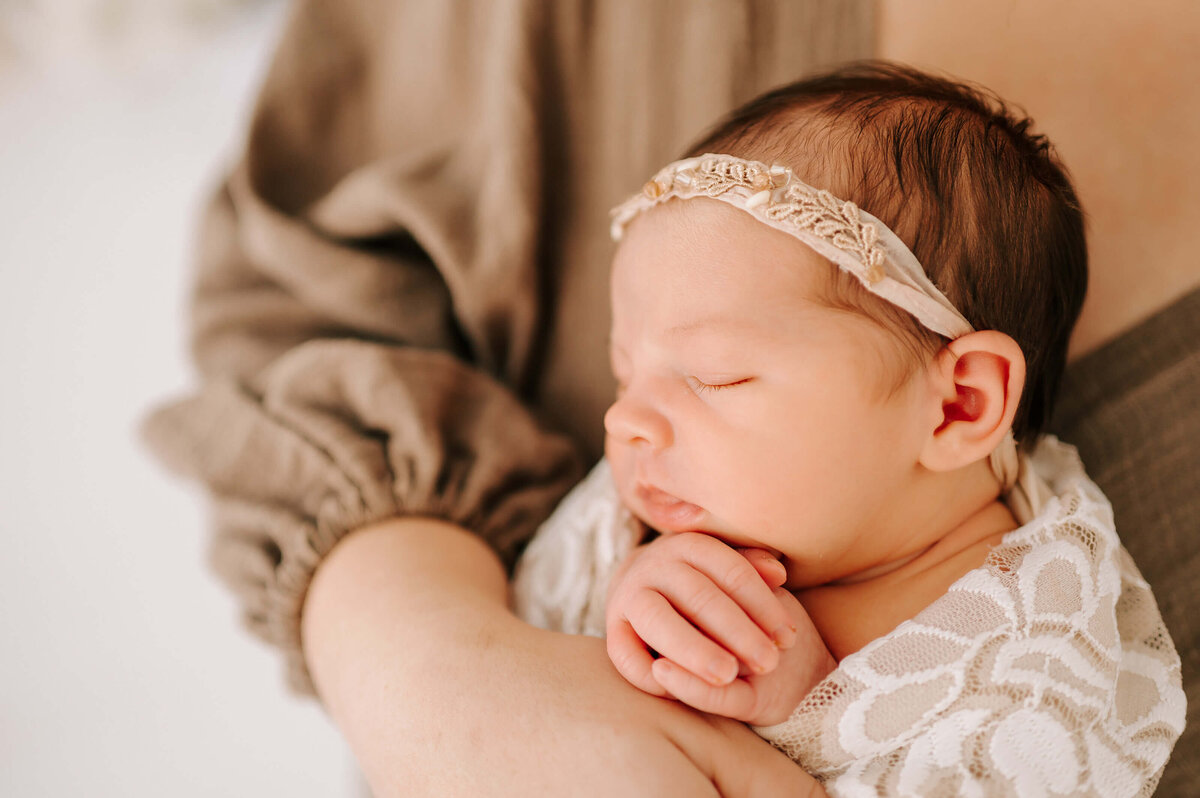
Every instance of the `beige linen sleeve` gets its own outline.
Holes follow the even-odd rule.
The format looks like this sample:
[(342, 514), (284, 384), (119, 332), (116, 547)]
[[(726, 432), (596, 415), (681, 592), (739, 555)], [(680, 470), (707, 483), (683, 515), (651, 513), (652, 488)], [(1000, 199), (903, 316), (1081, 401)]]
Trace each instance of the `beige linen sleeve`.
[(375, 3), (308, 0), (295, 7), (259, 98), (244, 155), (210, 203), (201, 230), (192, 315), (194, 354), (202, 379), (196, 393), (155, 410), (143, 427), (151, 449), (172, 468), (206, 484), (214, 501), (212, 561), (238, 597), (252, 632), (285, 651), (292, 688), (312, 693), (301, 650), (299, 618), (307, 588), (318, 563), (345, 533), (396, 514), (444, 518), (481, 534), (507, 561), (580, 474), (573, 445), (542, 427), (522, 402), (536, 381), (545, 259), (539, 244), (543, 139), (534, 66), (538, 53), (526, 3)]

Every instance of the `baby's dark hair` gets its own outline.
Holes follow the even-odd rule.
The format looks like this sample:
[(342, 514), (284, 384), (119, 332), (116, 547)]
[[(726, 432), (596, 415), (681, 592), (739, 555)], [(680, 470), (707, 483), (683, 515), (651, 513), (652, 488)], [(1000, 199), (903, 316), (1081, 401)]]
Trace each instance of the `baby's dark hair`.
[[(1046, 138), (1031, 131), (1032, 123), (984, 89), (894, 64), (866, 61), (780, 87), (731, 112), (689, 149), (688, 157), (712, 151), (791, 167), (803, 181), (850, 201), (883, 221), (911, 248), (931, 279), (976, 329), (1000, 330), (1018, 342), (1026, 359), (1026, 383), (1013, 425), (1014, 436), (1025, 445), (1032, 444), (1047, 425), (1065, 363), (1068, 339), (1086, 293), (1087, 259), (1082, 211), (1066, 171)], [(832, 306), (864, 313), (898, 334), (908, 353), (906, 375), (915, 356), (926, 360), (946, 342), (907, 314), (863, 289), (854, 278), (837, 269), (828, 298)]]

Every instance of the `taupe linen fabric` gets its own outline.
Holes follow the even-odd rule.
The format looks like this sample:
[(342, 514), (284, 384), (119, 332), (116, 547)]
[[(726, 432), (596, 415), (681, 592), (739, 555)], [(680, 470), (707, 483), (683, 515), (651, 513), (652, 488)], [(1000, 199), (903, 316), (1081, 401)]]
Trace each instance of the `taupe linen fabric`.
[(152, 448), (173, 467), (206, 483), (214, 499), (214, 565), (240, 598), (249, 627), (285, 652), (292, 687), (312, 691), (300, 649), (298, 614), (317, 563), (343, 535), (366, 522), (407, 513), (447, 518), (480, 533), (508, 560), (599, 451), (602, 414), (612, 390), (607, 364), (608, 211), (723, 112), (765, 89), (836, 61), (870, 56), (872, 6), (862, 1), (489, 0), (386, 2), (307, 0), (296, 7), (260, 96), (245, 152), (204, 217), (193, 310), (194, 351), (203, 382), (195, 394), (155, 412), (144, 429)]
[(1112, 502), (1115, 521), (1123, 542), (1151, 586), (1182, 663), (1183, 684), (1188, 701), (1188, 722), (1154, 795), (1192, 798), (1200, 793), (1200, 400), (1200, 290), (1196, 290), (1104, 347), (1070, 366), (1062, 387), (1054, 424), (1057, 434), (1076, 444), (1090, 475)]

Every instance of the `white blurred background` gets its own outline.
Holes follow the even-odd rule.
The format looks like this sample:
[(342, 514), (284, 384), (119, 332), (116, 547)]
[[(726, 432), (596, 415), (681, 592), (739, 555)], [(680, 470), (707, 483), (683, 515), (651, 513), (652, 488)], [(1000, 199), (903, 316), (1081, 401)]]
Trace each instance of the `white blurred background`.
[(143, 452), (134, 429), (148, 406), (190, 386), (184, 318), (191, 245), (199, 206), (236, 152), (260, 78), (286, 9), (276, 0), (0, 0), (0, 544), (0, 796), (330, 796), (358, 794), (351, 757), (318, 706), (286, 695), (276, 657), (241, 630), (233, 601), (205, 568), (205, 515), (199, 492), (167, 477)]

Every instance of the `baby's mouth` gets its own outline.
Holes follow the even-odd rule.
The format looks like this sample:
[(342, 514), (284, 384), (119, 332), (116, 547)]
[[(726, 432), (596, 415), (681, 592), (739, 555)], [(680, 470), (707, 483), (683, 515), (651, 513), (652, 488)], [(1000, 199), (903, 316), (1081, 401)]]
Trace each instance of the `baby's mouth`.
[(643, 520), (652, 527), (661, 532), (677, 532), (695, 529), (697, 523), (704, 512), (703, 508), (674, 496), (651, 485), (638, 483), (635, 489), (635, 495), (642, 512)]

